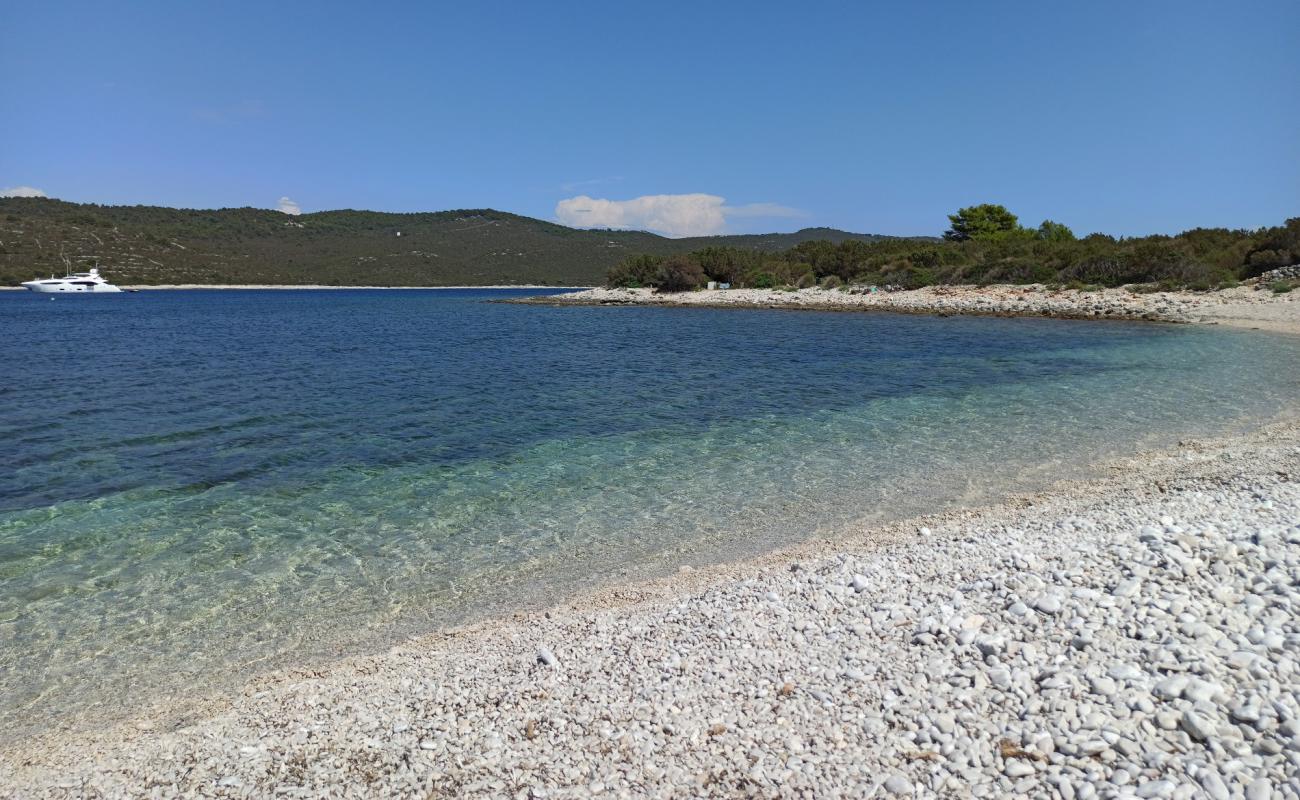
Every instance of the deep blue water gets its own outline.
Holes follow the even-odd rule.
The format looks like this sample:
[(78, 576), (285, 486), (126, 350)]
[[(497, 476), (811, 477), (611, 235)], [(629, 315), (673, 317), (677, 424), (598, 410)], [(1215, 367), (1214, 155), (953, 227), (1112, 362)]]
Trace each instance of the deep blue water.
[(749, 552), (867, 519), (882, 519), (979, 499), (1073, 473), (1088, 462), (1188, 435), (1214, 433), (1291, 409), (1300, 386), (1300, 345), (1286, 337), (1169, 325), (810, 312), (519, 306), (484, 302), (535, 290), (175, 291), (74, 298), (0, 292), (0, 723), (16, 726), (90, 702), (117, 702), (241, 676), (247, 663), (269, 666), (332, 653), (620, 576), (721, 554)]
[(142, 489), (191, 495), (224, 484), (289, 491), (312, 484), (328, 468), (375, 469), (504, 459), (539, 442), (655, 430), (683, 434), (728, 422), (853, 408), (875, 400), (923, 393), (956, 396), (970, 389), (1090, 371), (1124, 370), (1127, 364), (1100, 362), (1092, 350), (1169, 335), (1152, 327), (1074, 326), (988, 320), (941, 323), (931, 319), (823, 314), (745, 314), (690, 310), (629, 312), (508, 306), (480, 303), (484, 297), (532, 291), (395, 291), (156, 292), (132, 297), (59, 298), (57, 303), (35, 295), (6, 296), (0, 334), (13, 345), (12, 378), (0, 391), (11, 469), (0, 476), (0, 510), (28, 509)]

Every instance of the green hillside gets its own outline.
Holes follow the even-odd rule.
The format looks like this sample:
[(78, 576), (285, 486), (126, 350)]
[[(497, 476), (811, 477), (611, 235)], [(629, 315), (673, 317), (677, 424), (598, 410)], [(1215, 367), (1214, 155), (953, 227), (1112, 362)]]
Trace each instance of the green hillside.
[(491, 209), (459, 210), (428, 213), (389, 213), (343, 210), (289, 216), (277, 211), (258, 209), (185, 210), (146, 206), (102, 206), (39, 198), (0, 198), (0, 284), (12, 285), (35, 277), (98, 266), (117, 284), (182, 284), (476, 285), (497, 284), (588, 285), (604, 283), (607, 270), (631, 253), (670, 255), (716, 245), (777, 252), (809, 240), (888, 239), (818, 227), (794, 233), (669, 239), (645, 232), (580, 230)]

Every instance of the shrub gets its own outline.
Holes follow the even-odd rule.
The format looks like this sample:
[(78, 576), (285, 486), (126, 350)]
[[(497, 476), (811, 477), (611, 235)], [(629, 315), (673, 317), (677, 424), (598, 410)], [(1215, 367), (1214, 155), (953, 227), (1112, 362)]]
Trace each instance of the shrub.
[(735, 282), (741, 274), (744, 264), (756, 254), (752, 251), (743, 250), (736, 248), (708, 247), (693, 253), (709, 280), (728, 283)]
[(1291, 292), (1295, 288), (1295, 284), (1287, 281), (1276, 281), (1269, 285), (1270, 290), (1275, 294), (1283, 294)]
[(1261, 272), (1280, 267), (1287, 266), (1291, 263), (1291, 254), (1284, 250), (1280, 251), (1270, 249), (1253, 251), (1247, 258), (1246, 264), (1249, 269)]
[[(1057, 271), (1038, 261), (1024, 258), (1009, 258), (990, 269), (983, 277), (987, 282), (996, 283), (1025, 284), (1058, 282), (1060, 277)], [(1090, 284), (1092, 282), (1075, 279), (1066, 283)]]
[(934, 273), (930, 270), (914, 266), (908, 266), (897, 274), (889, 275), (891, 282), (898, 283), (907, 289), (917, 289), (937, 283)]
[(1036, 232), (1036, 237), (1041, 240), (1056, 242), (1072, 241), (1076, 238), (1072, 230), (1064, 224), (1058, 223), (1051, 220), (1044, 220), (1040, 225)]
[(693, 290), (703, 285), (707, 280), (703, 270), (697, 262), (687, 256), (677, 255), (668, 258), (659, 265), (655, 278), (656, 285), (659, 292), (676, 292)]
[(663, 261), (663, 257), (648, 255), (634, 255), (626, 258), (607, 272), (607, 286), (612, 287), (635, 288), (646, 286), (656, 285), (656, 276), (659, 268)]
[[(971, 206), (952, 216), (954, 227), (944, 241), (885, 237), (869, 241), (850, 239), (838, 242), (811, 239), (783, 252), (760, 251), (737, 246), (711, 246), (688, 255), (709, 279), (758, 288), (836, 286), (851, 279), (856, 283), (917, 288), (933, 284), (1028, 283), (1111, 287), (1140, 284), (1163, 288), (1215, 289), (1300, 259), (1300, 218), (1288, 220), (1285, 225), (1251, 231), (1216, 228), (1192, 229), (1181, 234), (1120, 238), (1094, 233), (1077, 240), (1067, 226), (1047, 219), (1036, 228), (1022, 228), (1013, 214), (998, 206)], [(663, 257), (637, 256), (626, 259), (608, 273), (610, 286), (660, 286)], [(698, 284), (694, 272), (675, 267), (663, 291), (678, 291)]]

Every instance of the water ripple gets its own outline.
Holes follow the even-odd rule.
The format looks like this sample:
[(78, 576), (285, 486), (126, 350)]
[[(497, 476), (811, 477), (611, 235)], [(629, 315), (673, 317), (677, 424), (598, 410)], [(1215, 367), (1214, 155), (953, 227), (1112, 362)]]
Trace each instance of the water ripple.
[[(173, 292), (52, 303), (0, 293), (0, 442), (0, 723), (14, 734), (90, 704), (100, 715), (142, 698), (235, 680), (247, 669), (326, 655), (616, 577), (621, 571), (667, 569), (682, 560), (753, 551), (863, 518), (883, 519), (968, 501), (1075, 471), (1081, 462), (1277, 413), (1295, 403), (1300, 347), (1290, 338), (1175, 326), (849, 314), (650, 309), (557, 309), (482, 303), (507, 292)], [(30, 357), (36, 342), (71, 342)]]

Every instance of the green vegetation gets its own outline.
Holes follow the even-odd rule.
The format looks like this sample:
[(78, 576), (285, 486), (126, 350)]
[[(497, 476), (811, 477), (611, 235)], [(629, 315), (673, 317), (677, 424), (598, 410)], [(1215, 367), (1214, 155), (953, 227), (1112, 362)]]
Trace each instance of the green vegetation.
[(688, 256), (679, 254), (667, 257), (656, 268), (654, 283), (661, 292), (673, 292), (684, 291), (701, 286), (707, 281), (705, 275), (699, 264)]
[(955, 214), (948, 216), (952, 227), (943, 234), (945, 239), (951, 241), (967, 241), (972, 240), (993, 241), (1021, 232), (1017, 217), (1001, 205), (983, 204), (961, 209)]
[[(188, 210), (141, 206), (101, 206), (38, 198), (0, 198), (0, 285), (14, 285), (34, 277), (98, 266), (117, 284), (200, 284), (461, 285), (509, 284), (590, 285), (601, 283), (609, 269), (631, 253), (647, 253), (662, 257), (714, 246), (775, 253), (809, 240), (866, 241), (883, 238), (828, 229), (810, 229), (790, 234), (671, 239), (636, 231), (579, 230), (489, 209), (403, 214), (344, 210), (289, 216), (276, 211), (256, 209)], [(658, 279), (650, 273), (641, 285), (654, 284)]]
[(513, 284), (638, 286), (688, 290), (711, 280), (751, 287), (835, 286), (850, 282), (917, 287), (937, 283), (1038, 283), (1085, 286), (1143, 285), (1157, 288), (1215, 289), (1300, 261), (1300, 218), (1260, 230), (1195, 229), (1178, 235), (1118, 239), (1098, 233), (1077, 239), (1067, 226), (1050, 220), (1028, 229), (1005, 207), (985, 204), (964, 208), (950, 217), (951, 227), (944, 238), (896, 238), (816, 228), (795, 233), (669, 239), (645, 232), (580, 230), (490, 209), (404, 214), (344, 210), (291, 216), (263, 209), (184, 210), (142, 206), (99, 206), (39, 198), (0, 198), (0, 284), (14, 285), (37, 276), (100, 266), (116, 284), (200, 284), (455, 285)]
[[(807, 241), (781, 252), (712, 246), (689, 253), (704, 275), (690, 289), (712, 279), (752, 288), (823, 286), (829, 288), (848, 282), (918, 288), (933, 284), (1039, 283), (1088, 289), (1133, 285), (1136, 290), (1181, 288), (1203, 290), (1232, 286), (1274, 268), (1300, 262), (1300, 218), (1289, 219), (1284, 225), (1254, 230), (1194, 229), (1175, 236), (1157, 235), (1122, 239), (1096, 233), (1078, 239), (1066, 225), (1048, 220), (1036, 228), (1022, 228), (1015, 216), (1001, 206), (983, 205), (966, 208), (949, 217), (953, 225), (942, 241), (914, 239)], [(657, 257), (643, 254), (623, 261), (607, 274), (608, 286), (655, 286), (671, 292), (653, 279)]]

